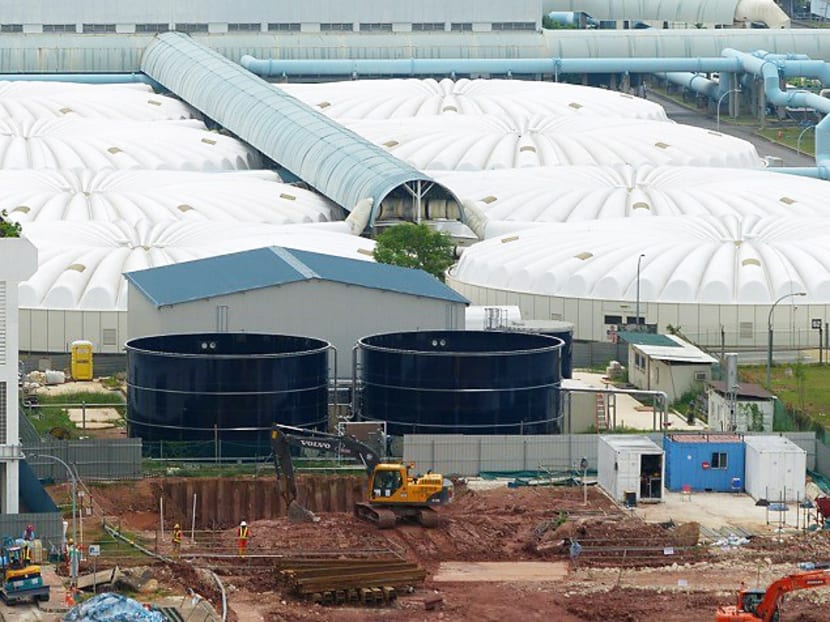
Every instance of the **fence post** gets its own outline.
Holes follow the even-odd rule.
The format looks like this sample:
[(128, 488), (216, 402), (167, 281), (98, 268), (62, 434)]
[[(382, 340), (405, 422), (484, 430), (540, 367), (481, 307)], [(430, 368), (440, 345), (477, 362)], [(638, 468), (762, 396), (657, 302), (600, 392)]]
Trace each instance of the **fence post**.
[(219, 441), (218, 428), (218, 424), (214, 424), (214, 443), (215, 463), (219, 463)]

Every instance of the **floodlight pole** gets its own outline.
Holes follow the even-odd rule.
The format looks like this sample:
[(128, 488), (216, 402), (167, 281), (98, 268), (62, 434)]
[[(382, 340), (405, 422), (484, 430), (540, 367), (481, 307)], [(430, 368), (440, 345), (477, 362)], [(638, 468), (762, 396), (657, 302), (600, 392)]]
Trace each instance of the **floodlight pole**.
[(772, 320), (775, 307), (781, 302), (789, 297), (800, 296), (806, 296), (806, 292), (796, 292), (794, 293), (787, 293), (775, 300), (770, 309), (768, 316), (768, 348), (767, 355), (766, 378), (766, 389), (769, 391), (771, 387), (771, 371), (773, 355), (773, 329)]
[[(77, 536), (76, 517), (77, 511), (76, 507), (77, 487), (77, 477), (74, 471), (67, 463), (57, 456), (46, 454), (37, 454), (36, 458), (44, 458), (53, 460), (64, 466), (69, 476), (71, 484), (72, 525), (72, 534), (73, 546), (77, 546), (78, 540)], [(76, 571), (76, 566), (70, 558), (70, 578), (73, 586), (77, 580)]]

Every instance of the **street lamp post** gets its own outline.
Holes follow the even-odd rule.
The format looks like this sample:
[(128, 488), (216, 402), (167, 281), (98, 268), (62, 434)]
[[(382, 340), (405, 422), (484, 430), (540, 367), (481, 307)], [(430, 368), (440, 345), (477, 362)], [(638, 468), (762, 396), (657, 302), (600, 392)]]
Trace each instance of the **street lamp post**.
[(718, 132), (720, 127), (720, 110), (723, 99), (732, 93), (740, 93), (742, 90), (735, 88), (737, 89), (731, 89), (727, 91), (720, 96), (718, 100), (716, 114), (716, 125)]
[(639, 332), (641, 327), (640, 316), (640, 275), (641, 261), (646, 255), (641, 253), (638, 258), (637, 263), (636, 286), (636, 297), (635, 316), (635, 320), (637, 327), (637, 332)]
[(783, 295), (776, 300), (775, 300), (770, 309), (768, 316), (768, 347), (767, 356), (766, 379), (766, 387), (769, 391), (771, 387), (771, 371), (773, 355), (773, 330), (772, 319), (775, 308), (780, 302), (790, 297), (799, 296), (806, 296), (806, 292), (796, 292)]
[(797, 140), (797, 154), (801, 155), (800, 147), (801, 141), (804, 134), (811, 129), (815, 128), (815, 124), (810, 124), (805, 127), (799, 134)]
[[(53, 460), (59, 463), (65, 467), (69, 476), (71, 484), (72, 523), (72, 535), (73, 545), (77, 546), (77, 541), (76, 514), (77, 478), (75, 473), (71, 467), (64, 461), (56, 456), (45, 454), (37, 454), (37, 458), (44, 458)], [(70, 568), (71, 580), (73, 585), (78, 578), (75, 576), (76, 566), (70, 559)]]

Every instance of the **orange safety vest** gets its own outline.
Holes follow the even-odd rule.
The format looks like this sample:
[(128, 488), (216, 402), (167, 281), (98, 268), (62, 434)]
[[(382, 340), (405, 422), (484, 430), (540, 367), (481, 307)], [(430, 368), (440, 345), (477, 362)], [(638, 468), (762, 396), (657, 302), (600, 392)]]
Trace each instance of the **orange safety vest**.
[(172, 543), (176, 544), (180, 543), (182, 538), (182, 533), (181, 529), (175, 529), (173, 532), (172, 539)]
[(238, 530), (238, 538), (243, 541), (248, 539), (248, 527), (246, 526), (244, 527), (240, 526)]

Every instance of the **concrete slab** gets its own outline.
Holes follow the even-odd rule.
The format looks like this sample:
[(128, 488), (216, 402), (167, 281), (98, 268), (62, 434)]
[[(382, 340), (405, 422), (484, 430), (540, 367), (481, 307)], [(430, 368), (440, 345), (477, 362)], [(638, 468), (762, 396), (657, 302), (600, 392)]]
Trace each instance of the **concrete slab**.
[[(634, 396), (627, 394), (617, 394), (616, 399), (616, 427), (650, 431), (654, 430), (655, 418), (652, 407), (645, 405)], [(588, 387), (601, 388), (614, 388), (602, 374), (583, 371), (573, 371), (573, 379)], [(703, 422), (697, 421), (692, 426), (687, 423), (685, 417), (674, 411), (669, 411), (669, 429), (673, 431), (682, 430), (696, 430), (701, 431), (707, 429)]]
[(68, 418), (78, 427), (82, 429), (103, 429), (115, 427), (116, 423), (122, 421), (122, 417), (115, 408), (102, 407), (98, 408), (88, 407), (84, 409), (80, 408), (67, 408)]
[(688, 495), (676, 492), (664, 491), (664, 502), (657, 504), (639, 504), (631, 511), (648, 522), (666, 522), (670, 520), (677, 522), (696, 522), (711, 529), (720, 530), (731, 525), (742, 528), (757, 534), (773, 535), (779, 533), (779, 527), (783, 526), (785, 532), (794, 532), (797, 526), (803, 529), (805, 518), (804, 510), (799, 510), (794, 503), (790, 504), (787, 512), (768, 511), (765, 507), (755, 506), (755, 500), (746, 494), (694, 492)]

